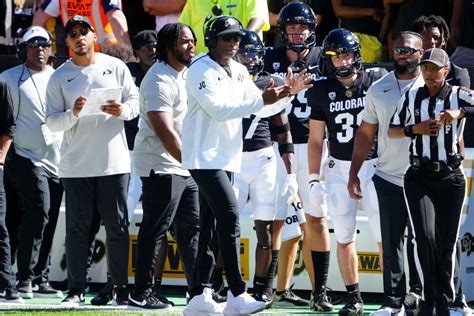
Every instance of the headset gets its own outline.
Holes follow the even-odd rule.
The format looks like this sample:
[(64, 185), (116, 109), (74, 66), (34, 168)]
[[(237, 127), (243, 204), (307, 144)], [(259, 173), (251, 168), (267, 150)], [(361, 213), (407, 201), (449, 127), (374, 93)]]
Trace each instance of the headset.
[[(222, 15), (212, 19), (212, 15), (209, 14), (206, 18), (203, 24), (204, 32), (204, 40), (205, 46), (209, 48), (213, 48), (216, 47), (217, 39), (215, 25), (216, 27), (216, 22), (221, 20), (230, 18), (231, 16), (227, 15)], [(235, 19), (238, 22), (243, 32), (244, 28), (242, 24), (239, 20), (234, 17), (231, 18)]]
[[(22, 42), (20, 42), (20, 38), (22, 38), (33, 26), (31, 26), (25, 29), (21, 29), (21, 28), (17, 30), (16, 35), (17, 38), (15, 42), (15, 48), (17, 57), (21, 62), (25, 62), (26, 58), (26, 43)], [(52, 33), (47, 30), (46, 31), (49, 36), (50, 41), (53, 42), (53, 37)]]

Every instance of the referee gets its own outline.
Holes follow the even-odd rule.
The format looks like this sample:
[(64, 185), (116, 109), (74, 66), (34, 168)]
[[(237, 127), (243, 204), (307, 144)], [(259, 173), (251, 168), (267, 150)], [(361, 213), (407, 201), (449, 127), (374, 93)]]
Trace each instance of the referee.
[(410, 137), (412, 141), (410, 147), (410, 166), (404, 176), (404, 188), (411, 222), (414, 232), (419, 265), (418, 269), (421, 274), (425, 301), (418, 315), (433, 315), (433, 310), (436, 306), (436, 315), (449, 315), (449, 307), (454, 298), (453, 278), (455, 246), (459, 229), (461, 212), (465, 196), (466, 188), (465, 175), (460, 165), (463, 158), (460, 153), (459, 139), (462, 135), (461, 118), (474, 115), (474, 92), (458, 86), (451, 86), (445, 81), (450, 69), (449, 57), (441, 48), (428, 49), (423, 55), (420, 64), (425, 85), (419, 88), (408, 91), (401, 100), (393, 118), (388, 133), (389, 137)]

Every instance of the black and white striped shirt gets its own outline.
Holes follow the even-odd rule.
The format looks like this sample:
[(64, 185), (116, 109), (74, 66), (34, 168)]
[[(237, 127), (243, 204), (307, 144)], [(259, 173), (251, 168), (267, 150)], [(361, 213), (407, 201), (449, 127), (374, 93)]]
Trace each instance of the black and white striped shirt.
[[(451, 86), (447, 82), (436, 96), (430, 96), (426, 86), (407, 91), (400, 100), (396, 111), (391, 121), (391, 127), (402, 127), (416, 124), (431, 119), (435, 119), (436, 114), (448, 109), (455, 110), (462, 109), (465, 113), (465, 117), (470, 116), (474, 116), (474, 92), (465, 88), (457, 86)], [(438, 136), (422, 135), (416, 135), (413, 139), (410, 146), (410, 154), (414, 157), (422, 158), (425, 157), (432, 161), (447, 161), (448, 158), (460, 153), (459, 143), (463, 130), (462, 120), (455, 120), (450, 124), (445, 124), (439, 131)]]

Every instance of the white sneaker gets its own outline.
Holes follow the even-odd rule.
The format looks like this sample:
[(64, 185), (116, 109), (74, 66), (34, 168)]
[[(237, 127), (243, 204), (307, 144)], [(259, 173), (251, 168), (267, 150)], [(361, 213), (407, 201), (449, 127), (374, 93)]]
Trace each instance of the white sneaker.
[(195, 296), (191, 299), (187, 305), (186, 309), (184, 311), (184, 315), (203, 315), (218, 314), (222, 314), (226, 305), (225, 303), (216, 303), (212, 298), (212, 288), (204, 288), (202, 294)]
[(406, 315), (405, 310), (403, 304), (401, 308), (395, 308), (388, 306), (383, 306), (378, 310), (370, 313), (370, 316), (404, 316)]
[(265, 309), (265, 302), (257, 301), (246, 292), (244, 292), (236, 297), (235, 298), (229, 289), (227, 296), (227, 305), (224, 310), (224, 314), (230, 314), (234, 315), (245, 314), (250, 314), (262, 311)]

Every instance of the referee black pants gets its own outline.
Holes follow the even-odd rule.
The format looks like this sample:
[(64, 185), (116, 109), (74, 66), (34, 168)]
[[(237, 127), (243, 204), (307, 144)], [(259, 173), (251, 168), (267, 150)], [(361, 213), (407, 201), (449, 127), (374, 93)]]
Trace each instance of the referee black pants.
[[(437, 315), (449, 315), (449, 305), (453, 302), (455, 294), (453, 283), (453, 275), (455, 260), (455, 248), (460, 224), (460, 220), (466, 189), (466, 183), (464, 173), (459, 169), (447, 172), (420, 171), (410, 167), (405, 174), (404, 183), (405, 193), (415, 240), (419, 266), (426, 306), (436, 305)], [(423, 308), (420, 315), (432, 315), (430, 308)]]
[(142, 177), (142, 198), (143, 216), (138, 235), (135, 274), (135, 288), (138, 293), (142, 293), (152, 286), (157, 252), (160, 248), (161, 243), (172, 223), (173, 223), (178, 250), (182, 262), (189, 288), (192, 288), (192, 277), (198, 248), (199, 228), (199, 198), (197, 186), (192, 177), (169, 174), (155, 174), (153, 170), (149, 177)]
[[(202, 294), (204, 287), (212, 288), (211, 280), (215, 266), (216, 261), (211, 246), (213, 234), (217, 234), (218, 243), (222, 254), (227, 282), (232, 293), (235, 297), (245, 292), (245, 283), (242, 281), (239, 263), (240, 246), (239, 241), (240, 234), (239, 217), (239, 210), (236, 198), (231, 183), (232, 173), (221, 170), (189, 170), (199, 188), (200, 200), (200, 232), (198, 250), (193, 280), (193, 287), (190, 292), (191, 297)], [(215, 232), (213, 229), (215, 221)]]
[(406, 280), (404, 268), (404, 235), (408, 220), (408, 212), (403, 191), (403, 187), (396, 185), (374, 174), (373, 181), (377, 194), (379, 205), (383, 254), (383, 279), (385, 299), (385, 304), (395, 308), (401, 308), (406, 294)]
[(129, 173), (105, 176), (77, 178), (61, 178), (66, 194), (66, 253), (68, 284), (70, 290), (84, 291), (86, 284), (87, 263), (91, 225), (95, 208), (99, 209), (106, 232), (106, 241), (109, 270), (114, 285), (126, 285), (128, 281), (128, 267), (129, 245), (127, 201), (127, 194), (129, 178)]

